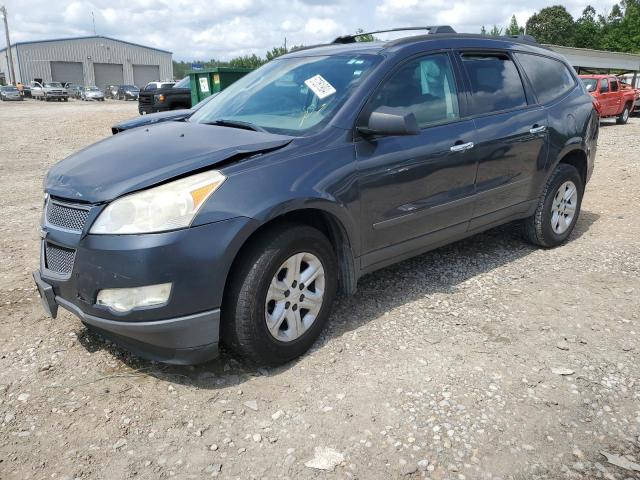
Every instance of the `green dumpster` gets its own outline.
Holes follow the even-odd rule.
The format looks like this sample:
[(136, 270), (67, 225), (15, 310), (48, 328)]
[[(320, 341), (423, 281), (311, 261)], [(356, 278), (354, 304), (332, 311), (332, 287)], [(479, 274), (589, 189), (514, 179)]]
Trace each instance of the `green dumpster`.
[(198, 70), (192, 70), (188, 72), (190, 80), (192, 105), (196, 104), (212, 94), (217, 93), (221, 91), (251, 71), (253, 70), (249, 68), (219, 67), (215, 67)]

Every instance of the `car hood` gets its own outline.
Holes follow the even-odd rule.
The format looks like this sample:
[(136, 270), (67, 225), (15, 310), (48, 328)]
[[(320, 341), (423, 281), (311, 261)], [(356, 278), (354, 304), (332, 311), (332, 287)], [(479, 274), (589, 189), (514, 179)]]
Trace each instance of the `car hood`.
[(209, 168), (238, 156), (242, 157), (282, 148), (292, 141), (291, 137), (241, 129), (185, 122), (165, 122), (145, 128), (140, 128), (109, 137), (74, 154), (59, 162), (50, 169), (45, 180), (45, 191), (53, 196), (83, 202), (100, 203), (112, 200), (122, 195), (155, 185), (190, 172)]
[(146, 125), (151, 125), (156, 123), (174, 120), (181, 120), (187, 117), (193, 113), (193, 110), (187, 109), (182, 109), (178, 110), (173, 110), (148, 114), (118, 123), (111, 128), (117, 132), (118, 132)]

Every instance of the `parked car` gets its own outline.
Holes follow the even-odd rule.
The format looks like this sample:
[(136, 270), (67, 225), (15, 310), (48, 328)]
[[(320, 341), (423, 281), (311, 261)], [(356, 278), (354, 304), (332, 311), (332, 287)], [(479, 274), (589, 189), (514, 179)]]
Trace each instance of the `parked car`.
[(579, 75), (587, 91), (598, 101), (594, 104), (601, 118), (616, 117), (617, 124), (626, 124), (634, 107), (637, 96), (635, 90), (622, 88), (617, 77), (608, 75)]
[(33, 80), (30, 85), (31, 95), (33, 98), (47, 102), (52, 100), (61, 101), (68, 101), (68, 92), (62, 85), (60, 82), (45, 82), (41, 83)]
[(84, 88), (83, 86), (75, 84), (70, 84), (66, 87), (69, 97), (77, 99), (81, 99), (81, 94)]
[(140, 90), (137, 86), (133, 85), (119, 85), (116, 96), (120, 100), (136, 100), (137, 102), (139, 96)]
[(306, 352), (326, 325), (337, 290), (353, 294), (361, 275), (507, 222), (521, 221), (526, 239), (539, 246), (556, 247), (569, 239), (578, 219), (585, 186), (592, 173), (600, 122), (591, 100), (568, 61), (527, 38), (456, 35), (450, 27), (436, 27), (435, 33), (382, 42), (357, 42), (354, 36), (339, 37), (332, 44), (303, 49), (281, 56), (235, 82), (183, 122), (165, 122), (110, 137), (80, 151), (53, 166), (46, 177), (40, 270), (33, 274), (46, 311), (54, 317), (59, 306), (71, 311), (92, 329), (143, 356), (171, 363), (198, 363), (215, 357), (219, 341), (250, 361), (268, 365), (286, 362)]
[(171, 110), (186, 109), (191, 108), (191, 94), (189, 77), (185, 77), (179, 83), (153, 82), (149, 84), (140, 92), (139, 99), (139, 111), (140, 115)]
[(105, 88), (104, 93), (106, 98), (115, 99), (119, 98), (118, 97), (118, 93), (119, 85), (109, 85)]
[(32, 97), (31, 93), (31, 89), (30, 85), (23, 85), (22, 88), (22, 93), (24, 98), (30, 98)]
[(111, 130), (114, 135), (120, 132), (140, 127), (168, 121), (182, 121), (201, 108), (214, 98), (218, 94), (216, 93), (207, 97), (190, 109), (184, 109), (153, 113), (136, 117), (132, 119), (124, 121), (112, 126)]
[(17, 87), (10, 85), (5, 86), (0, 86), (0, 101), (22, 101), (23, 97)]
[(105, 97), (104, 93), (96, 86), (87, 86), (82, 89), (81, 94), (81, 100), (86, 101), (94, 100), (97, 101), (104, 101)]

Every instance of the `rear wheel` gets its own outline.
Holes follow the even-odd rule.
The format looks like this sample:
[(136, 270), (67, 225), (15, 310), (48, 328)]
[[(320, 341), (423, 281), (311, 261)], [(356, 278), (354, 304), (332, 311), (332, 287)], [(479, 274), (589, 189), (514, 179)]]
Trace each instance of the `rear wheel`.
[(630, 106), (628, 103), (624, 108), (623, 112), (618, 116), (616, 121), (617, 123), (618, 124), (622, 125), (627, 123), (630, 115)]
[(328, 319), (337, 287), (337, 261), (331, 244), (321, 232), (308, 226), (293, 224), (285, 224), (269, 229), (252, 242), (242, 254), (240, 263), (236, 265), (225, 292), (222, 311), (221, 337), (223, 342), (238, 354), (258, 364), (273, 365), (285, 363), (301, 355), (308, 350), (321, 333)]
[(560, 164), (548, 180), (540, 196), (535, 214), (523, 221), (525, 239), (532, 243), (544, 247), (554, 247), (560, 245), (566, 241), (572, 232), (579, 216), (584, 188), (582, 179), (576, 168), (568, 164)]

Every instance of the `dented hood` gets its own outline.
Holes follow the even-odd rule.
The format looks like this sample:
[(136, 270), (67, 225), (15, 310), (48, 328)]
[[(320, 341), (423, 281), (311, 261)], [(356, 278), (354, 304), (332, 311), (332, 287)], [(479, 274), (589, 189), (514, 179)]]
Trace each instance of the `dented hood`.
[(112, 200), (124, 194), (139, 190), (194, 171), (216, 166), (222, 162), (281, 148), (291, 142), (291, 137), (241, 129), (185, 122), (168, 122), (144, 128), (139, 128), (110, 137), (73, 154), (52, 167), (45, 180), (45, 191), (54, 196), (76, 201), (98, 203)]

